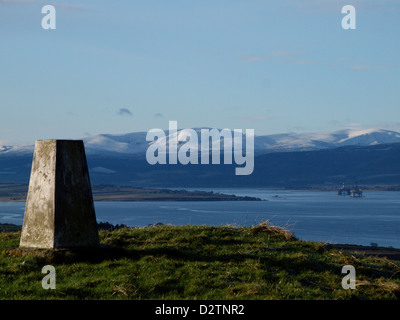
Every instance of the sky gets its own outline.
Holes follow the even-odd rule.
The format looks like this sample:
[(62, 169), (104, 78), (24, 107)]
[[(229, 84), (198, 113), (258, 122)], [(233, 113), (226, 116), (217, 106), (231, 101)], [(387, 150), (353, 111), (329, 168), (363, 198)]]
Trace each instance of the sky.
[[(177, 121), (179, 129), (201, 127), (237, 129), (254, 129), (256, 135), (295, 132), (333, 131), (348, 128), (377, 128), (400, 131), (400, 0), (203, 0), (199, 1), (157, 0), (90, 0), (82, 1), (0, 0), (0, 144), (30, 144), (39, 139), (78, 139), (97, 134), (119, 134), (150, 130), (154, 128), (168, 129), (168, 121)], [(42, 29), (42, 8), (52, 4), (56, 10), (56, 30)], [(356, 10), (356, 30), (342, 29), (343, 5), (353, 5)]]

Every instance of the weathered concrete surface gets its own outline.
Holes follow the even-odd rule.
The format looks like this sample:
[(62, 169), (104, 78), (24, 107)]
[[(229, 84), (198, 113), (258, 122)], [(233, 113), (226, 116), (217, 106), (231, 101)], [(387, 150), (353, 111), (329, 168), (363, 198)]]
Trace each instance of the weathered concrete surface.
[(26, 204), (24, 220), (21, 236), (20, 247), (50, 248), (54, 247), (54, 220), (55, 198), (55, 182), (56, 160), (56, 141), (37, 141), (35, 145), (35, 149), (31, 172), (28, 194)]
[(25, 212), (24, 221), (21, 234), (20, 248), (58, 248), (81, 247), (93, 247), (99, 245), (99, 239), (92, 193), (83, 141), (63, 140), (44, 140), (36, 142)]

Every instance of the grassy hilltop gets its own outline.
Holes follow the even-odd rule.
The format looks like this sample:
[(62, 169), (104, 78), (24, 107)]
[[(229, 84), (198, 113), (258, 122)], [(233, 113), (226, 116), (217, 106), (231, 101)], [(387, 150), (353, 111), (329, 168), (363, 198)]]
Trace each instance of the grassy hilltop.
[[(20, 231), (0, 233), (0, 299), (215, 299), (398, 299), (400, 295), (400, 265), (385, 258), (371, 257), (361, 253), (351, 253), (322, 243), (301, 241), (284, 229), (262, 223), (253, 227), (168, 226), (164, 225), (144, 228), (123, 228), (112, 231), (100, 230), (101, 248), (88, 251), (56, 250), (22, 251), (18, 249)], [(40, 283), (45, 275), (41, 273), (42, 266), (52, 264), (56, 270), (56, 290), (43, 290)], [(341, 284), (344, 276), (341, 272), (343, 265), (353, 265), (356, 269), (356, 290), (344, 290)]]

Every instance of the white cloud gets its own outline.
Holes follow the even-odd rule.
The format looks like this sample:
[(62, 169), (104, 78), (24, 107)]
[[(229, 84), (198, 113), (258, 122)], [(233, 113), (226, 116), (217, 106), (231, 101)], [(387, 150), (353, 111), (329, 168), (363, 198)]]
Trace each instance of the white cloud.
[(125, 115), (132, 116), (132, 112), (129, 109), (125, 108), (120, 108), (118, 111), (118, 115), (125, 116)]
[(164, 118), (164, 115), (160, 113), (157, 113), (153, 115), (153, 118)]

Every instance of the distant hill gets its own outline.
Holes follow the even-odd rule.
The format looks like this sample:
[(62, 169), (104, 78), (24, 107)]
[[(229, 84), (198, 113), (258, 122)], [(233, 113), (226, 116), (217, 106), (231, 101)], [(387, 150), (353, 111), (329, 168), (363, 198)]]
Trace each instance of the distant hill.
[[(93, 185), (105, 184), (163, 188), (178, 187), (286, 187), (292, 188), (314, 186), (335, 186), (344, 183), (353, 184), (357, 180), (359, 184), (378, 185), (400, 185), (400, 143), (378, 144), (366, 146), (346, 146), (337, 148), (308, 151), (280, 152), (273, 152), (257, 155), (253, 174), (249, 176), (236, 176), (234, 171), (237, 164), (229, 165), (149, 165), (146, 160), (144, 154), (98, 153), (88, 153), (88, 162), (91, 180)], [(32, 154), (24, 154), (14, 155), (10, 153), (6, 155), (0, 155), (0, 183), (28, 183), (31, 168)]]
[(89, 162), (92, 168), (102, 166), (117, 171), (112, 174), (92, 174), (93, 183), (104, 181), (134, 184), (142, 186), (167, 187), (227, 187), (231, 186), (242, 187), (301, 187), (317, 185), (338, 185), (343, 183), (354, 184), (357, 180), (360, 184), (377, 185), (400, 185), (400, 143), (383, 145), (367, 146), (352, 146), (314, 151), (290, 152), (280, 152), (261, 155), (255, 157), (255, 166), (253, 174), (246, 176), (238, 176), (234, 175), (235, 164), (231, 165), (159, 165), (151, 166), (141, 157), (124, 158), (110, 157), (89, 157)]

